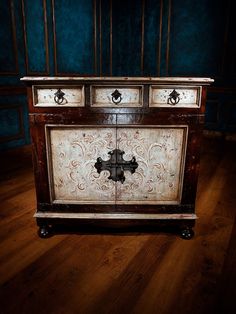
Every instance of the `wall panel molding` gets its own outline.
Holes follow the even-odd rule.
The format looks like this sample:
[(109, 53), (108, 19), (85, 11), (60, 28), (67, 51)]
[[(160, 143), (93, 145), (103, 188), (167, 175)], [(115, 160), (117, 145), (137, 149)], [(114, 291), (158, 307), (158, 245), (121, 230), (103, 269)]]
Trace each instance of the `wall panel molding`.
[(113, 55), (112, 57), (113, 50), (112, 52), (113, 46), (113, 21), (112, 16), (113, 18), (112, 11), (112, 0), (110, 0), (110, 76), (112, 76), (113, 70)]
[(228, 113), (227, 120), (226, 122), (228, 127), (235, 130), (236, 128), (236, 102), (235, 100), (231, 100), (231, 102), (229, 102), (228, 107)]
[(168, 3), (168, 13), (167, 30), (167, 38), (166, 55), (166, 76), (170, 75), (169, 74), (169, 62), (170, 46), (170, 37), (171, 21), (171, 17), (172, 5), (171, 0), (169, 0)]
[(2, 71), (1, 70), (0, 75), (4, 75), (15, 76), (19, 74), (18, 57), (17, 45), (16, 32), (16, 31), (15, 12), (13, 0), (7, 0), (8, 6), (9, 4), (9, 8), (11, 19), (11, 37), (13, 49), (14, 61), (14, 70), (12, 71)]
[(93, 15), (94, 31), (94, 74), (97, 75), (97, 13), (96, 15), (97, 9), (97, 5), (96, 0), (93, 0)]
[(99, 75), (102, 76), (102, 11), (100, 10), (102, 10), (101, 6), (102, 8), (101, 0), (99, 0), (99, 19), (98, 17), (99, 21)]
[(208, 87), (207, 88), (208, 92), (216, 93), (225, 94), (232, 93), (236, 94), (236, 87), (219, 86), (210, 86)]
[(17, 116), (19, 124), (19, 128), (17, 133), (13, 135), (5, 136), (0, 136), (0, 143), (7, 142), (24, 138), (25, 134), (24, 129), (23, 110), (23, 109), (22, 105), (18, 104), (14, 104), (16, 105), (0, 105), (0, 110), (5, 110), (7, 109), (8, 111), (12, 110), (16, 110), (17, 112)]
[[(63, 72), (58, 70), (58, 53), (57, 32), (56, 27), (57, 21), (55, 11), (55, 6), (56, 2), (55, 0), (51, 0), (52, 8), (52, 15), (53, 31), (54, 61), (55, 75), (58, 76), (66, 76), (70, 75), (77, 76), (81, 76), (96, 75), (97, 73), (97, 27), (96, 4), (96, 0), (91, 0), (93, 4), (93, 55), (94, 53), (93, 62), (93, 73), (89, 73), (73, 72), (72, 71), (68, 72)], [(77, 51), (78, 55), (81, 51)], [(65, 40), (65, 46), (66, 44), (66, 38)], [(75, 40), (79, 38), (78, 36)]]
[(160, 71), (161, 61), (161, 49), (162, 35), (162, 31), (163, 15), (163, 0), (160, 0), (160, 13), (159, 30), (159, 35), (158, 46), (158, 50), (157, 67), (157, 73), (159, 77), (160, 75), (160, 73), (161, 69)]
[(117, 76), (138, 76), (142, 75), (141, 66), (142, 68), (142, 47), (143, 43), (142, 37), (142, 33), (144, 30), (144, 14), (145, 2), (142, 0), (135, 1), (134, 3), (131, 1), (124, 1), (112, 0), (112, 25), (111, 29), (112, 37), (112, 75)]
[(229, 32), (230, 18), (231, 0), (227, 0), (227, 13), (225, 27), (224, 35), (223, 46), (222, 60), (221, 65), (221, 74), (223, 77), (227, 64), (226, 66), (227, 49), (229, 38)]
[(141, 20), (142, 18), (141, 25), (141, 51), (140, 56), (141, 60), (140, 65), (140, 70), (142, 76), (144, 72), (144, 32), (145, 22), (144, 24), (145, 16), (145, 0), (142, 0), (142, 11)]
[(220, 123), (220, 118), (219, 114), (220, 110), (220, 103), (218, 99), (210, 100), (208, 98), (207, 102), (206, 113), (206, 117), (205, 126), (208, 128), (217, 129)]
[(0, 96), (10, 95), (8, 96), (15, 95), (26, 95), (27, 93), (26, 87), (22, 86), (18, 86), (2, 85), (0, 87)]
[(98, 25), (98, 46), (99, 64), (99, 68), (98, 75), (101, 76), (112, 76), (112, 20), (112, 0), (99, 0), (97, 1), (98, 7), (97, 13)]
[[(169, 45), (167, 45), (166, 56), (166, 66), (167, 68), (166, 75), (179, 76), (210, 76), (210, 72), (213, 77), (218, 80), (222, 79), (225, 71), (224, 69), (226, 62), (226, 57), (225, 46), (228, 41), (228, 22), (230, 14), (230, 2), (233, 0), (220, 1), (214, 2), (214, 0), (206, 2), (207, 1), (196, 1), (190, 2), (173, 0), (169, 0), (169, 12), (170, 12), (168, 22), (170, 26), (170, 30), (167, 35), (169, 38)], [(173, 19), (179, 18), (179, 16), (174, 9), (178, 8), (178, 13), (182, 13), (182, 23), (178, 22), (176, 25), (181, 25), (185, 22), (184, 18), (191, 16), (191, 21), (193, 24), (188, 26), (190, 31), (192, 25), (197, 26), (193, 22), (194, 17), (197, 20), (206, 19), (200, 24), (204, 27), (204, 30), (198, 27), (199, 33), (203, 35), (212, 32), (216, 37), (212, 36), (212, 40), (202, 38), (197, 42), (185, 41), (185, 47), (191, 47), (188, 54), (186, 52), (173, 48), (173, 39), (177, 41), (177, 36), (180, 43), (181, 34), (188, 34), (190, 33), (182, 29), (181, 33), (177, 33), (173, 35), (173, 30), (175, 29)], [(213, 43), (218, 45), (213, 50), (212, 45), (208, 45), (209, 53), (205, 57), (209, 58), (210, 55), (215, 56), (220, 51), (217, 61), (212, 61), (210, 65), (198, 64), (199, 69), (202, 68), (201, 73), (192, 71), (184, 71), (185, 67), (174, 69), (172, 64), (171, 66), (171, 55), (175, 49), (175, 55), (186, 55), (186, 60), (190, 59), (192, 55), (196, 54), (195, 47), (202, 47), (201, 52), (205, 51), (206, 44)], [(183, 3), (189, 6), (188, 15), (184, 15), (184, 10), (186, 9)], [(200, 51), (198, 58), (200, 60), (205, 60)], [(176, 66), (178, 66), (179, 60), (174, 60)], [(217, 43), (217, 39), (221, 38), (221, 43)], [(208, 10), (212, 13), (210, 14), (204, 10)], [(213, 69), (216, 64), (218, 68)], [(219, 26), (217, 33), (216, 26)], [(218, 30), (222, 30), (222, 35)], [(192, 17), (191, 13), (196, 14)], [(195, 64), (194, 60), (190, 63)], [(221, 23), (218, 22), (220, 18)], [(193, 11), (191, 12), (189, 8)], [(197, 4), (197, 7), (194, 9)], [(210, 68), (210, 66), (214, 67)]]
[(160, 76), (161, 70), (161, 59), (163, 54), (161, 50), (162, 50), (162, 38), (165, 37), (163, 26), (163, 0), (156, 1), (154, 0), (144, 0), (144, 6), (143, 4), (142, 14), (144, 11), (144, 16), (142, 15), (144, 26), (142, 27), (143, 33), (142, 38), (143, 54), (142, 59), (143, 57), (143, 70), (141, 67), (141, 75), (148, 76), (156, 76), (156, 75)]
[(47, 16), (46, 0), (42, 0), (43, 19), (44, 29), (44, 39), (45, 59), (45, 70), (43, 71), (33, 71), (30, 69), (29, 54), (28, 48), (29, 44), (28, 42), (27, 23), (27, 17), (25, 11), (25, 1), (28, 1), (26, 0), (21, 0), (22, 15), (23, 25), (24, 39), (25, 55), (25, 59), (26, 71), (27, 75), (49, 75), (49, 54), (48, 37)]

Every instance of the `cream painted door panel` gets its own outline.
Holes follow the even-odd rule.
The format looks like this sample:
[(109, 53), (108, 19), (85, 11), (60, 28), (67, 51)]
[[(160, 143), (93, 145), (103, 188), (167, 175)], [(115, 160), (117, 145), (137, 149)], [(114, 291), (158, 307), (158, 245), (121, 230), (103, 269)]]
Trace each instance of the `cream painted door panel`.
[(115, 182), (108, 179), (109, 171), (102, 171), (99, 175), (94, 165), (98, 156), (105, 160), (109, 159), (108, 152), (116, 148), (116, 132), (115, 128), (81, 127), (75, 127), (51, 126), (47, 128), (48, 163), (50, 176), (50, 180), (51, 198), (54, 203), (97, 204), (115, 204)]
[(178, 204), (181, 200), (183, 176), (185, 156), (187, 132), (187, 127), (178, 127), (163, 126), (159, 127), (136, 127), (118, 128), (117, 133), (117, 147), (125, 152), (123, 156), (124, 160), (129, 160), (134, 156), (138, 164), (136, 171), (132, 175), (129, 171), (125, 171), (125, 183), (117, 182), (117, 204)]
[(128, 86), (102, 86), (92, 85), (91, 88), (91, 106), (94, 107), (143, 107), (143, 86), (132, 85)]
[[(172, 127), (168, 126), (132, 127), (120, 127), (116, 128), (106, 127), (56, 126), (46, 126), (48, 153), (48, 164), (50, 176), (50, 182), (51, 198), (54, 203), (99, 204), (179, 204), (181, 199), (187, 132), (187, 126)], [(110, 171), (102, 171), (99, 175), (95, 166), (98, 156), (107, 161), (110, 157), (108, 153), (116, 148), (125, 152), (123, 158), (129, 162), (134, 156), (138, 164), (136, 171), (132, 174), (128, 171), (124, 171), (125, 179), (124, 183), (109, 180)]]

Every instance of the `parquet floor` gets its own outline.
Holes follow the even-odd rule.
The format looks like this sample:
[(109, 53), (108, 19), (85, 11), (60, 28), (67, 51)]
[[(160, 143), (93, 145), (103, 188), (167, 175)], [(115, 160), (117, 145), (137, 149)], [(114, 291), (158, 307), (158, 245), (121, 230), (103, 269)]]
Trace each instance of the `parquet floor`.
[(32, 314), (43, 313), (69, 313), (128, 313), (187, 314), (236, 313), (236, 226), (235, 222), (236, 208), (236, 144), (209, 139), (204, 141), (197, 199), (197, 213), (199, 217), (195, 229), (195, 238), (189, 241), (183, 240), (174, 234), (152, 232), (116, 233), (93, 233), (59, 234), (47, 239), (40, 239), (37, 235), (37, 227), (32, 216), (35, 209), (35, 192), (29, 147), (19, 150), (1, 154), (0, 201), (0, 313), (28, 313)]

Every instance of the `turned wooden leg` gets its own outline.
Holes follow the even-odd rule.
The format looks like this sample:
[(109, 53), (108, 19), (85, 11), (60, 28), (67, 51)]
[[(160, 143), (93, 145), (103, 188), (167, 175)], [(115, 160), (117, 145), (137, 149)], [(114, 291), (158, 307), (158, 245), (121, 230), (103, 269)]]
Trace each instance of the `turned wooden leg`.
[(51, 228), (47, 225), (43, 225), (39, 227), (38, 233), (39, 237), (44, 238), (49, 238), (47, 237), (51, 236)]
[(186, 227), (181, 229), (181, 233), (180, 233), (182, 238), (188, 240), (189, 240), (194, 236), (194, 232), (191, 227)]

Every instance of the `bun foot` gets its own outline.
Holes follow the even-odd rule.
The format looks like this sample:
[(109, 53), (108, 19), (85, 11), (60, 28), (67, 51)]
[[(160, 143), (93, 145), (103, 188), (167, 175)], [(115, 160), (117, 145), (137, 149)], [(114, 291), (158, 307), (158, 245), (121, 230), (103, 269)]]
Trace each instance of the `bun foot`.
[(48, 226), (44, 225), (45, 226), (40, 227), (38, 231), (38, 233), (39, 237), (43, 238), (47, 238), (51, 236), (51, 230), (49, 229), (52, 229)]
[(194, 231), (190, 228), (188, 227), (181, 230), (181, 238), (188, 240), (192, 239), (194, 235)]

